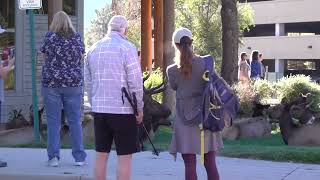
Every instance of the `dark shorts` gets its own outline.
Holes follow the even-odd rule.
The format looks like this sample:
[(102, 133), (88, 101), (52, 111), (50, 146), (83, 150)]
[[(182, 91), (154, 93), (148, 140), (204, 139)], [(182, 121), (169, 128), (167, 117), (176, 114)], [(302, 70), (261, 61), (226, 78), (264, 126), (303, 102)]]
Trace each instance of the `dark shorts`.
[(134, 115), (110, 114), (99, 113), (95, 113), (94, 116), (95, 143), (97, 152), (110, 153), (113, 141), (115, 142), (117, 154), (120, 155), (129, 155), (137, 152), (137, 146), (136, 142), (137, 132), (137, 128), (136, 119)]

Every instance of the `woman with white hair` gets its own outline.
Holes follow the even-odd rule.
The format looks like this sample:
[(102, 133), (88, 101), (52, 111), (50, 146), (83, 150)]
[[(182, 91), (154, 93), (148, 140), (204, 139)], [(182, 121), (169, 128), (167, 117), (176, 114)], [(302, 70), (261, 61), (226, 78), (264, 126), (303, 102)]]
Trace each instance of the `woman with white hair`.
[(85, 49), (80, 34), (76, 32), (68, 15), (65, 12), (61, 11), (54, 15), (50, 30), (45, 36), (44, 41), (40, 49), (39, 57), (43, 57), (45, 58), (42, 70), (42, 92), (46, 114), (47, 126), (47, 140), (48, 166), (55, 167), (59, 166), (60, 152), (60, 140), (61, 118), (61, 111), (63, 107), (70, 129), (72, 145), (72, 154), (75, 160), (75, 166), (83, 166), (85, 163), (86, 154), (84, 150), (82, 129), (81, 122), (81, 113), (83, 77), (81, 62), (82, 57), (85, 52)]

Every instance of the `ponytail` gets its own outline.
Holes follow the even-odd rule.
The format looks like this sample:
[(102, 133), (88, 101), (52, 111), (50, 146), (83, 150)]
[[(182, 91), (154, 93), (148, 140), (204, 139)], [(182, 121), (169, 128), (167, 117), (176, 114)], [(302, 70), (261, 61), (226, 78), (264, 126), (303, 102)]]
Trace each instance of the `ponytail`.
[(193, 53), (191, 49), (192, 41), (189, 37), (185, 36), (186, 37), (181, 38), (180, 42), (181, 43), (176, 45), (180, 47), (179, 49), (180, 51), (179, 68), (180, 72), (182, 75), (184, 79), (189, 79), (191, 78), (192, 70), (192, 63)]

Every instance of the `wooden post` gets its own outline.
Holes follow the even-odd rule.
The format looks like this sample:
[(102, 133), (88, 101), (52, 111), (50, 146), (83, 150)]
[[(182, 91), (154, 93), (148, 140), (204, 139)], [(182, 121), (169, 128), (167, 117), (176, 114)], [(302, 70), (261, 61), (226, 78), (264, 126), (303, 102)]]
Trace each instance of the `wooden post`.
[(141, 0), (141, 47), (141, 62), (142, 70), (151, 70), (152, 66), (152, 17), (151, 4), (151, 0)]
[(53, 19), (54, 14), (58, 12), (63, 10), (63, 0), (48, 0), (48, 26), (49, 28)]
[(155, 53), (155, 67), (158, 68), (158, 67), (162, 68), (163, 66), (163, 52), (164, 54), (163, 45), (163, 27), (164, 29), (163, 20), (163, 16), (164, 12), (163, 7), (163, 0), (155, 0), (155, 13), (154, 17), (155, 21), (155, 30), (154, 28), (155, 36), (155, 45), (154, 49)]

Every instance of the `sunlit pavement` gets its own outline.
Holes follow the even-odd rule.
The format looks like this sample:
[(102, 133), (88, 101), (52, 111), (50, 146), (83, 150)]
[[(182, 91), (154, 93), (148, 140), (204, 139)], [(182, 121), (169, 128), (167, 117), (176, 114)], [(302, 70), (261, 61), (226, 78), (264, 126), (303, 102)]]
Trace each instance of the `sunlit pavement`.
[[(87, 165), (83, 167), (77, 167), (73, 166), (73, 159), (71, 155), (71, 150), (61, 150), (61, 158), (60, 167), (55, 168), (47, 167), (46, 158), (46, 149), (22, 149), (0, 148), (0, 159), (4, 160), (8, 162), (8, 168), (0, 168), (0, 180), (58, 180), (62, 179), (71, 180), (86, 180), (93, 179), (92, 174), (94, 158), (95, 153), (92, 150), (88, 151)], [(282, 163), (272, 162), (219, 157), (217, 161), (222, 180), (320, 180), (320, 165), (297, 164), (289, 163)], [(183, 162), (180, 157), (174, 162), (173, 157), (166, 152), (161, 153), (159, 157), (154, 156), (148, 151), (143, 153), (139, 153), (134, 156), (132, 180), (183, 180), (184, 172)], [(116, 164), (116, 155), (113, 151), (109, 160), (109, 171), (108, 180), (115, 180)], [(206, 180), (206, 175), (205, 170), (199, 162), (198, 167), (199, 180)]]

